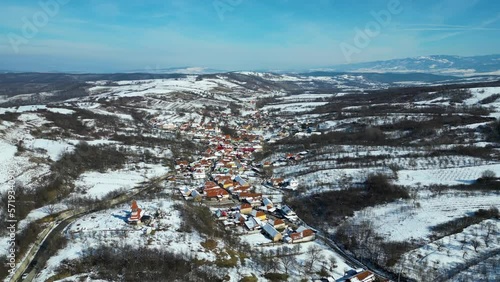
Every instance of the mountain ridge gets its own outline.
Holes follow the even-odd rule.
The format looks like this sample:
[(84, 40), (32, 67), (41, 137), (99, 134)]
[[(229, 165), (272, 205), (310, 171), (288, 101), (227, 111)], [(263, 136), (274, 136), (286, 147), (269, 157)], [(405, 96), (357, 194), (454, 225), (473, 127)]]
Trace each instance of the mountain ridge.
[(491, 55), (469, 56), (443, 55), (436, 55), (402, 58), (386, 60), (339, 65), (317, 69), (313, 69), (310, 71), (324, 71), (367, 72), (374, 72), (421, 73), (441, 74), (458, 76), (491, 75), (500, 75), (500, 54), (493, 54)]

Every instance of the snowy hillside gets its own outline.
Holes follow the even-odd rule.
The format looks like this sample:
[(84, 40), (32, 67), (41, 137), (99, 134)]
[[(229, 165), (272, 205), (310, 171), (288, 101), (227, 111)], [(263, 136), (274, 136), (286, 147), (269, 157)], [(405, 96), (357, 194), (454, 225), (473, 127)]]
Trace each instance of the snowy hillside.
[[(173, 281), (186, 275), (198, 281), (273, 281), (278, 278), (297, 282), (304, 277), (345, 281), (359, 275), (372, 275), (382, 280), (426, 281), (422, 273), (432, 273), (428, 280), (470, 276), (473, 268), (489, 269), (489, 273), (499, 273), (491, 262), (498, 254), (498, 244), (489, 238), (498, 235), (498, 193), (500, 169), (500, 97), (500, 85), (497, 81), (463, 84), (413, 83), (403, 88), (397, 83), (361, 74), (280, 74), (253, 72), (164, 77), (122, 76), (85, 78), (84, 95), (64, 96), (61, 100), (0, 107), (0, 193), (7, 204), (9, 191), (15, 191), (16, 214), (1, 209), (0, 216), (16, 218), (16, 262), (13, 277), (25, 277), (28, 281), (99, 280), (107, 281), (121, 272), (126, 281), (139, 269), (119, 266), (127, 263), (121, 255), (139, 250), (146, 276), (165, 271), (155, 263), (164, 259), (179, 266), (169, 274)], [(0, 256), (8, 256), (11, 234), (0, 233)], [(477, 239), (479, 243), (461, 245), (464, 238)], [(8, 275), (9, 268), (2, 268), (0, 273)], [(37, 248), (44, 239), (45, 249)]]
[(330, 68), (330, 70), (341, 71), (368, 72), (392, 72), (396, 73), (405, 72), (430, 73), (448, 75), (470, 76), (477, 75), (499, 75), (500, 67), (500, 55), (476, 56), (468, 57), (437, 55), (425, 56), (410, 58), (362, 63), (356, 63), (348, 65), (341, 65)]

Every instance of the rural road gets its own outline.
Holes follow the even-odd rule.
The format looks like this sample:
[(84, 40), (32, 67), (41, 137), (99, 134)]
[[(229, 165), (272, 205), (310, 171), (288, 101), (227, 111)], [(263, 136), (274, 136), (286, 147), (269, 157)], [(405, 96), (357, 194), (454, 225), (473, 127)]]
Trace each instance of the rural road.
[[(84, 209), (64, 218), (60, 218), (55, 227), (54, 226), (50, 227), (51, 229), (46, 236), (37, 240), (33, 248), (24, 259), (10, 279), (9, 282), (22, 281), (26, 281), (30, 282), (35, 280), (37, 274), (45, 265), (48, 259), (50, 258), (45, 251), (49, 243), (57, 234), (61, 232), (70, 224), (75, 220), (86, 214), (100, 210), (92, 207), (90, 208)], [(168, 173), (160, 177), (149, 181), (149, 183), (145, 184), (143, 188), (137, 187), (132, 189), (128, 192), (112, 199), (107, 200), (103, 203), (101, 203), (101, 209), (106, 209), (113, 206), (124, 203), (131, 200), (139, 194), (153, 188), (158, 184), (167, 179), (173, 173)], [(21, 278), (25, 272), (29, 275), (24, 280)]]

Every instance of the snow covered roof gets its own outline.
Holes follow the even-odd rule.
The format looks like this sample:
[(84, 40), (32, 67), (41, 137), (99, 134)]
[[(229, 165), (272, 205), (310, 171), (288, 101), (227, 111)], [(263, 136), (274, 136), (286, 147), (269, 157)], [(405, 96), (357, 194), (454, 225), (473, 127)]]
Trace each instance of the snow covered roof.
[(273, 226), (268, 223), (266, 223), (263, 227), (264, 230), (267, 234), (273, 238), (280, 234)]

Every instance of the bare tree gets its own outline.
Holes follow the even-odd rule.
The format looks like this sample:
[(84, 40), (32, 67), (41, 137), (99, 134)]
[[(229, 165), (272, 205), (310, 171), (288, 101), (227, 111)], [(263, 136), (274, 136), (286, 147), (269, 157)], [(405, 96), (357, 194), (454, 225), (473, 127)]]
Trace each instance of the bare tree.
[(463, 250), (468, 241), (467, 242), (467, 238), (465, 234), (463, 235), (463, 239), (459, 241), (461, 244), (461, 250)]
[(305, 266), (305, 271), (308, 273), (312, 273), (315, 265), (318, 261), (320, 261), (324, 260), (324, 255), (322, 254), (322, 250), (319, 246), (315, 245), (312, 245), (307, 249), (306, 254), (306, 258), (304, 266)]
[(438, 251), (442, 251), (442, 250), (444, 246), (444, 244), (443, 240), (437, 240), (433, 242), (436, 244), (437, 248)]
[(477, 248), (481, 246), (482, 245), (480, 241), (477, 239), (472, 239), (470, 242), (473, 247), (475, 252), (477, 252)]
[(490, 222), (489, 222), (485, 224), (486, 231), (483, 236), (483, 239), (486, 247), (489, 247), (489, 243), (491, 242), (491, 235), (496, 232), (496, 225)]
[(56, 206), (54, 204), (50, 204), (48, 205), (43, 208), (44, 212), (45, 212), (50, 215), (53, 215), (54, 214), (56, 210)]
[(285, 254), (281, 256), (280, 259), (281, 264), (285, 270), (285, 273), (288, 274), (290, 270), (294, 268), (297, 264), (297, 261), (294, 255), (290, 254)]
[(336, 258), (334, 256), (330, 256), (329, 259), (329, 263), (330, 269), (331, 271), (335, 269), (338, 266)]

